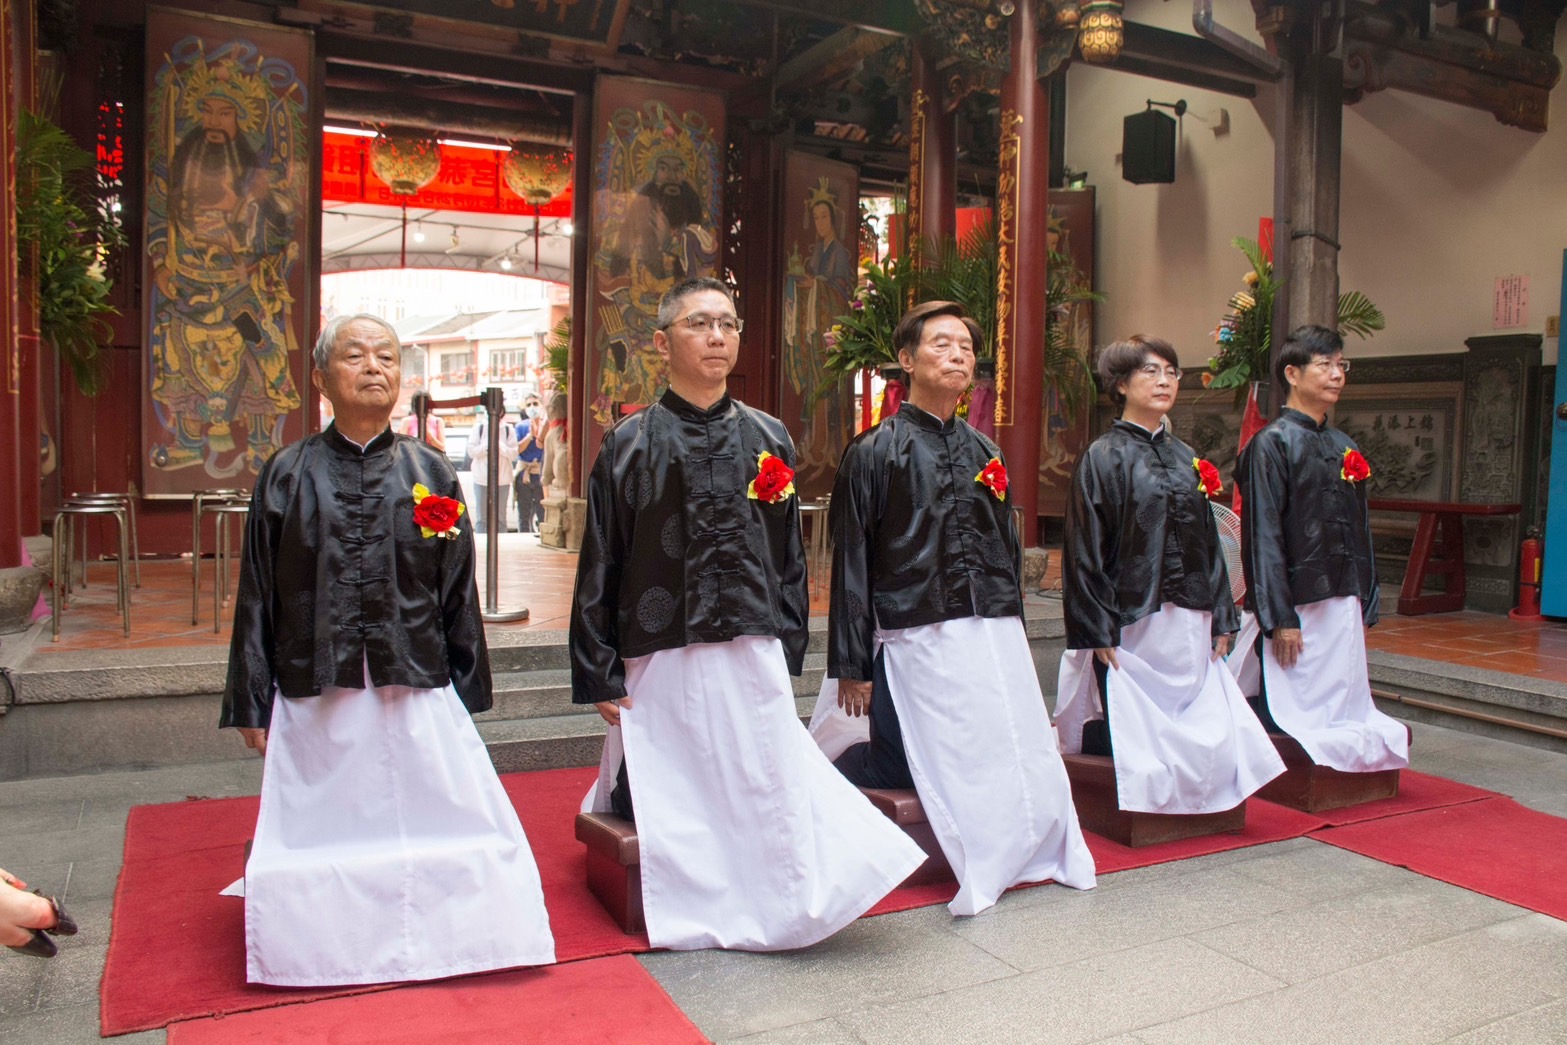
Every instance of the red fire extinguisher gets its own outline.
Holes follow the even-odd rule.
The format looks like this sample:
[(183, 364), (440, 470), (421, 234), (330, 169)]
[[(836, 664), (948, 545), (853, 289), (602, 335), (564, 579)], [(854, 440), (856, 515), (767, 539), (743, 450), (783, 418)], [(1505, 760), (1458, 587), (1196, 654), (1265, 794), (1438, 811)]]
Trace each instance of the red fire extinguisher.
[(1544, 620), (1540, 613), (1540, 602), (1543, 556), (1543, 544), (1539, 527), (1530, 526), (1526, 532), (1526, 539), (1522, 542), (1520, 552), (1519, 595), (1518, 606), (1509, 612), (1510, 619), (1522, 621), (1537, 621)]

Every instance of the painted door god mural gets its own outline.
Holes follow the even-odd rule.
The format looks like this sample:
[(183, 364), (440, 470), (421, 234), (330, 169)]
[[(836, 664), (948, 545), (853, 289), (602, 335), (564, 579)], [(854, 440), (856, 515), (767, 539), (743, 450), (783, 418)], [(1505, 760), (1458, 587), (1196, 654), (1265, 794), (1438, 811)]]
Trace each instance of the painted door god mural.
[(659, 300), (674, 284), (688, 277), (715, 275), (718, 255), (722, 176), (722, 100), (713, 95), (664, 85), (604, 77), (596, 97), (599, 135), (594, 154), (594, 228), (592, 316), (593, 419), (600, 424), (611, 424), (625, 407), (645, 406), (662, 394), (666, 383), (664, 368), (652, 345)]
[[(254, 35), (237, 31), (244, 24), (169, 13), (148, 28), (150, 47), (160, 36), (175, 35), (149, 62), (147, 245), (149, 316), (147, 379), (153, 424), (147, 425), (148, 493), (184, 493), (222, 478), (246, 487), (273, 452), (285, 442), (285, 425), (302, 407), (299, 382), (304, 268), (303, 248), (310, 158), (306, 126), (307, 91), (299, 71), (309, 59), (309, 39), (261, 26)], [(256, 37), (282, 38), (283, 55)]]

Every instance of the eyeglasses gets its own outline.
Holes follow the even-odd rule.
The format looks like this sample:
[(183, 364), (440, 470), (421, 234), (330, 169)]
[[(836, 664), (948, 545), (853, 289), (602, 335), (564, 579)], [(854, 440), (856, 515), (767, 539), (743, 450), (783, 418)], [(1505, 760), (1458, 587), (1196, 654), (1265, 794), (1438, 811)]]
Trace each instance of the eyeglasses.
[(1336, 362), (1332, 360), (1324, 358), (1320, 358), (1312, 361), (1308, 366), (1313, 367), (1326, 371), (1330, 371), (1336, 367), (1342, 373), (1347, 375), (1351, 367), (1351, 361), (1347, 360), (1340, 360)]
[(1183, 371), (1179, 367), (1162, 366), (1158, 364), (1150, 363), (1137, 367), (1137, 372), (1156, 380), (1161, 374), (1176, 382), (1180, 381), (1183, 375)]
[(738, 337), (743, 330), (745, 321), (736, 317), (714, 317), (703, 314), (693, 314), (674, 321), (671, 326), (678, 322), (695, 334), (702, 335), (710, 333), (715, 326), (727, 337)]

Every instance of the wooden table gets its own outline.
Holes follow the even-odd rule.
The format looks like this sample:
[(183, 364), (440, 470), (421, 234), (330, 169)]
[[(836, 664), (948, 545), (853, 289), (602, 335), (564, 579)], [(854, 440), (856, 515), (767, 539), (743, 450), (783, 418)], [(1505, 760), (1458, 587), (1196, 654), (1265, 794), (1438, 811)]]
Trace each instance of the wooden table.
[[(1419, 516), (1416, 532), (1398, 603), (1398, 614), (1409, 615), (1458, 611), (1464, 608), (1466, 584), (1463, 533), (1463, 521), (1466, 516), (1498, 516), (1515, 515), (1521, 511), (1521, 504), (1483, 504), (1371, 498), (1368, 506), (1375, 511), (1412, 512)], [(1431, 575), (1444, 577), (1444, 592), (1423, 594), (1425, 582)]]

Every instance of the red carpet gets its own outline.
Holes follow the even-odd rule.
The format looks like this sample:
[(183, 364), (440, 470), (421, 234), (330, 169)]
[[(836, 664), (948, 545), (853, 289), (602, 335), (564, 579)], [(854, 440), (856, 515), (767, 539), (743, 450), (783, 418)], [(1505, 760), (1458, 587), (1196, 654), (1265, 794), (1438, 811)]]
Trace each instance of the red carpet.
[(1332, 826), (1341, 826), (1413, 812), (1463, 804), (1490, 798), (1500, 797), (1498, 793), (1447, 779), (1406, 770), (1400, 776), (1399, 794), (1392, 798), (1342, 808), (1323, 811), (1315, 814)]
[(1567, 921), (1567, 820), (1523, 807), (1508, 797), (1495, 797), (1465, 804), (1313, 832), (1312, 838), (1470, 890)]
[[(256, 987), (245, 984), (242, 900), (216, 895), (243, 872), (242, 846), (252, 833), (258, 799), (242, 798), (135, 807), (128, 817), (123, 868), (116, 891), (111, 938), (101, 988), (101, 1030), (106, 1036), (156, 1028), (175, 1021), (385, 990), (377, 985), (315, 990)], [(518, 810), (538, 863), (560, 962), (648, 950), (646, 935), (624, 935), (584, 886), (584, 851), (573, 835), (574, 813), (596, 773), (593, 768), (506, 775), (502, 781)], [(1087, 836), (1101, 874), (1301, 836), (1333, 822), (1335, 814), (1308, 815), (1260, 801), (1250, 804), (1246, 831), (1131, 850), (1091, 834)], [(1411, 773), (1402, 796), (1373, 806), (1425, 808), (1438, 801), (1472, 801), (1486, 793)], [(880, 914), (948, 902), (956, 886), (938, 885), (895, 890), (869, 912)], [(1335, 811), (1340, 817), (1360, 811)]]
[[(102, 1034), (111, 1035), (156, 1028), (175, 1021), (389, 989), (380, 985), (328, 989), (283, 989), (245, 984), (242, 900), (217, 894), (243, 872), (243, 844), (252, 834), (259, 799), (252, 797), (134, 807), (128, 817), (123, 866), (116, 890), (110, 944), (100, 992)], [(584, 886), (583, 850), (572, 834), (575, 810), (597, 772), (592, 768), (508, 775), (502, 780), (521, 818), (538, 863), (560, 962), (648, 950), (646, 935), (625, 936)]]
[[(286, 1007), (172, 1024), (168, 1032), (169, 1045), (376, 1045), (426, 1045), (433, 1042), (504, 1042), (522, 1045), (598, 1045), (603, 1042), (628, 1041), (680, 1045), (708, 1042), (634, 958), (618, 956), (538, 969), (503, 972)], [(614, 1005), (605, 1005), (606, 992), (612, 992)]]

